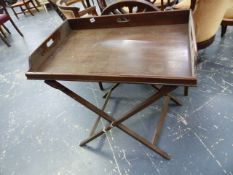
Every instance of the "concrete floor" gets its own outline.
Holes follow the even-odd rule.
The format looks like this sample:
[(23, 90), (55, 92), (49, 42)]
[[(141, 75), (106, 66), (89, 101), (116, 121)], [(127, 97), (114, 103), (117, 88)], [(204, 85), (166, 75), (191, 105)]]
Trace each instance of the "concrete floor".
[[(27, 81), (24, 74), (28, 68), (28, 58), (30, 54), (63, 21), (52, 11), (48, 13), (42, 12), (36, 13), (34, 17), (21, 15), (19, 20), (14, 19), (26, 37), (21, 38), (11, 26), (11, 24), (7, 24), (12, 32), (12, 36), (7, 36), (12, 46), (8, 48), (0, 40), (0, 147), (0, 175), (88, 175), (92, 174), (99, 175), (105, 174), (110, 175), (192, 175), (210, 175), (233, 174), (233, 46), (233, 31), (230, 27), (222, 40), (218, 34), (213, 45), (200, 53), (201, 62), (198, 67), (198, 87), (191, 88), (189, 97), (182, 97), (182, 87), (174, 93), (184, 102), (182, 107), (175, 106), (171, 103), (168, 117), (158, 145), (173, 157), (169, 162), (161, 157), (119, 130), (115, 129), (100, 138), (93, 141), (87, 147), (79, 148), (79, 142), (88, 136), (89, 129), (97, 116), (58, 91), (47, 86), (41, 81)], [(149, 86), (141, 85), (121, 85), (114, 93), (106, 112), (117, 117), (124, 113), (126, 109), (131, 107), (153, 93), (153, 89)], [(161, 102), (158, 102), (124, 123), (147, 138), (151, 139), (160, 110)], [(103, 103), (102, 94), (96, 83), (64, 83), (90, 101), (99, 106)], [(109, 83), (104, 86), (109, 87)]]

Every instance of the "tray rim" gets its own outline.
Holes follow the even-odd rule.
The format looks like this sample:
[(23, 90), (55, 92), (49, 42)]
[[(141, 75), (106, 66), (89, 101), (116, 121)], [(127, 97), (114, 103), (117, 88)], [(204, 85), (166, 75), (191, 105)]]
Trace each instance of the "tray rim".
[[(118, 81), (116, 82), (137, 83), (144, 83), (142, 84), (153, 83), (164, 84), (181, 85), (196, 86), (197, 84), (197, 78), (195, 70), (196, 70), (195, 64), (195, 60), (197, 56), (197, 51), (194, 51), (194, 58), (191, 54), (190, 37), (189, 35), (189, 41), (188, 39), (187, 44), (189, 44), (189, 51), (188, 49), (189, 55), (189, 60), (191, 68), (191, 72), (192, 76), (178, 77), (151, 76), (141, 77), (137, 75), (138, 76), (126, 75), (128, 76), (122, 75), (115, 76), (113, 75), (81, 75), (65, 73), (54, 73), (56, 74), (51, 73), (32, 71), (31, 64), (29, 69), (25, 74), (27, 78), (27, 79), (40, 80), (53, 80), (76, 81), (84, 81), (99, 82), (97, 81), (113, 82)], [(53, 36), (61, 27), (66, 25), (70, 27), (70, 30), (74, 30), (71, 25), (73, 24), (71, 23), (77, 21), (81, 22), (87, 20), (85, 21), (92, 19), (89, 17), (85, 18), (83, 18), (77, 19), (67, 20), (63, 23), (49, 36), (47, 38), (42, 44), (40, 44), (38, 48), (30, 55), (29, 60), (31, 60), (33, 56), (33, 54), (37, 52), (37, 50), (41, 48), (44, 44), (50, 40), (51, 36)], [(193, 31), (194, 35), (194, 39), (195, 37), (194, 27), (191, 30), (189, 25), (193, 26), (193, 21), (191, 11), (187, 10), (182, 10), (184, 11), (172, 11), (173, 14), (174, 13), (184, 13), (189, 14), (188, 21), (187, 23), (183, 23), (183, 24), (187, 24), (188, 29)], [(128, 14), (126, 15), (104, 16), (98, 17), (96, 18), (101, 18), (103, 19), (107, 17), (115, 18), (121, 16), (135, 16), (135, 14)], [(151, 13), (146, 13), (146, 15), (158, 13), (167, 13), (165, 12), (149, 12)], [(140, 15), (145, 15), (145, 13), (141, 14), (136, 14), (137, 16)], [(53, 49), (56, 50), (57, 48)]]

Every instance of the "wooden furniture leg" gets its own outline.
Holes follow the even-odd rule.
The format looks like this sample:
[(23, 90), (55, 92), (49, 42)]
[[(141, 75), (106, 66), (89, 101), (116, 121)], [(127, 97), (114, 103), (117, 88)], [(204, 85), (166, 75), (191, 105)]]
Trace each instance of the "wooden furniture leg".
[(189, 88), (190, 87), (184, 86), (184, 96), (188, 96)]
[(3, 24), (2, 25), (2, 26), (10, 35), (11, 33), (7, 27)]
[(36, 10), (38, 13), (39, 11), (39, 10), (33, 1), (34, 0), (31, 0), (31, 2), (33, 6)]
[(19, 34), (23, 37), (23, 35), (21, 31), (19, 29), (11, 18), (10, 17), (10, 21)]
[(164, 102), (160, 118), (159, 122), (157, 126), (153, 137), (152, 142), (153, 145), (157, 145), (159, 138), (161, 134), (161, 131), (164, 125), (165, 120), (167, 115), (168, 110), (169, 96), (164, 96), (163, 98)]
[(23, 6), (19, 6), (23, 14), (26, 15), (25, 10), (21, 7)]
[(33, 16), (34, 16), (34, 15), (30, 9), (30, 8), (29, 4), (25, 4), (25, 6), (28, 12)]
[(221, 37), (225, 37), (224, 36), (227, 30), (227, 25), (223, 25), (222, 23), (221, 28)]
[(0, 37), (5, 44), (9, 47), (12, 46), (7, 42), (6, 37), (5, 39), (3, 35), (0, 31)]
[[(117, 84), (113, 85), (111, 89), (107, 92), (107, 95), (103, 106), (102, 108), (103, 112), (107, 106), (108, 103), (110, 98), (113, 91), (119, 84), (118, 82)], [(101, 116), (99, 116), (95, 122), (91, 130), (90, 135), (91, 136), (93, 136), (98, 126), (99, 122), (101, 118)]]
[(99, 86), (100, 90), (104, 91), (104, 90), (102, 82), (97, 83), (99, 84)]
[(0, 31), (1, 35), (5, 38), (7, 37), (4, 31), (3, 30), (1, 24), (0, 26)]
[(13, 12), (17, 19), (19, 19), (18, 15), (13, 7), (11, 8)]
[(162, 86), (160, 90), (156, 93), (148, 98), (143, 102), (139, 104), (131, 110), (117, 120), (116, 120), (105, 112), (83, 98), (58, 82), (54, 80), (45, 80), (45, 83), (52, 87), (57, 89), (61, 91), (78, 102), (86, 107), (106, 120), (111, 123), (110, 124), (102, 130), (99, 131), (94, 134), (82, 142), (81, 142), (80, 146), (84, 146), (85, 145), (89, 142), (105, 133), (106, 131), (110, 130), (114, 127), (116, 127), (120, 129), (127, 134), (154, 151), (166, 159), (170, 159), (170, 156), (165, 152), (156, 146), (149, 142), (144, 138), (121, 123), (123, 122), (150, 105), (162, 97), (167, 95), (169, 93), (177, 88), (177, 86)]

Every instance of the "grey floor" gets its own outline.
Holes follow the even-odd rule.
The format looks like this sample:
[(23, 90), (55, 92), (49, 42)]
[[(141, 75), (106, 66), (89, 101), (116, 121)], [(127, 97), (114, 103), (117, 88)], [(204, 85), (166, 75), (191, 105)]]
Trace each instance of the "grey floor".
[[(119, 130), (115, 129), (90, 143), (87, 147), (79, 148), (79, 142), (88, 136), (89, 129), (97, 116), (58, 91), (47, 86), (41, 81), (27, 81), (24, 74), (28, 68), (28, 58), (30, 54), (62, 22), (52, 10), (48, 13), (42, 12), (36, 13), (34, 17), (21, 15), (19, 20), (14, 19), (26, 37), (21, 38), (11, 26), (11, 24), (7, 24), (13, 34), (7, 38), (13, 47), (8, 48), (0, 40), (0, 175), (88, 175), (92, 174), (99, 175), (105, 174), (110, 175), (189, 175), (210, 175), (233, 174), (233, 61), (233, 29), (229, 28), (225, 37), (221, 39), (218, 33), (213, 45), (200, 53), (201, 62), (198, 67), (198, 87), (191, 88), (189, 97), (183, 97), (181, 87), (174, 94), (181, 99), (184, 105), (180, 107), (171, 103), (167, 120), (158, 145), (173, 157), (169, 162), (161, 157)], [(124, 113), (128, 108), (132, 107), (154, 92), (150, 86), (140, 85), (121, 85), (113, 94), (107, 112), (117, 117)], [(151, 139), (160, 110), (161, 102), (158, 102), (124, 123), (145, 137)], [(96, 83), (75, 83), (65, 83), (65, 84), (98, 106), (103, 104), (102, 93)], [(107, 89), (110, 84), (103, 84)]]

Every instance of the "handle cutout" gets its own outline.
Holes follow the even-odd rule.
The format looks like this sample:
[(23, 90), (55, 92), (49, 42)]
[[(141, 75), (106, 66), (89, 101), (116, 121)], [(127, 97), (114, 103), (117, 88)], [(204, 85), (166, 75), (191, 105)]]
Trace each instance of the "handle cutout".
[(121, 18), (117, 18), (117, 22), (120, 23), (127, 23), (131, 21), (127, 18), (123, 17)]

